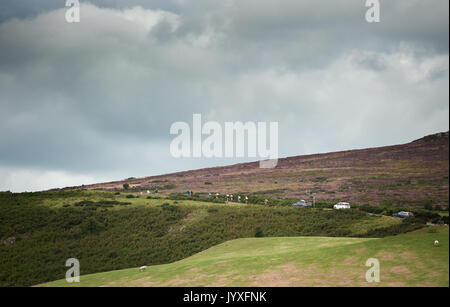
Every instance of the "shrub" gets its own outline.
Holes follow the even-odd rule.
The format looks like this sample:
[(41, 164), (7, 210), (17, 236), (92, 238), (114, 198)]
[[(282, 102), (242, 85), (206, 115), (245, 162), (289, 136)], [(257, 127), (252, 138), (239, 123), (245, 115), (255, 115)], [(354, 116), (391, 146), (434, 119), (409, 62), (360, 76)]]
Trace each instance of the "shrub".
[(327, 181), (327, 178), (325, 177), (317, 177), (312, 180), (314, 182), (323, 182)]
[(103, 230), (104, 228), (104, 226), (95, 219), (96, 218), (90, 217), (82, 223), (81, 227), (82, 231), (82, 234), (86, 235), (87, 234), (96, 234)]
[(264, 237), (264, 235), (262, 229), (259, 227), (258, 226), (255, 230), (255, 232), (254, 236), (257, 237)]

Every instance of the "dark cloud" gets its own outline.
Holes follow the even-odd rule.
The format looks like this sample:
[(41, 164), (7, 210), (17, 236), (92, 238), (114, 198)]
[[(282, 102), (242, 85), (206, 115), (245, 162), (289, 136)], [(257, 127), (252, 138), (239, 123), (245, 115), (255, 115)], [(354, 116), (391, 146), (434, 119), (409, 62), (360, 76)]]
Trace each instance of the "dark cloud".
[[(91, 181), (110, 178), (147, 175), (238, 161), (199, 159), (177, 160), (169, 155), (169, 127), (175, 120), (191, 122), (193, 113), (202, 113), (204, 120), (227, 121), (278, 121), (280, 129), (280, 155), (284, 156), (405, 142), (429, 133), (448, 129), (448, 1), (382, 1), (381, 24), (369, 24), (364, 19), (366, 1), (206, 1), (93, 1), (91, 5), (81, 0), (81, 24), (67, 24), (64, 18), (64, 1), (38, 1), (14, 0), (0, 3), (0, 170), (3, 174), (0, 189), (27, 189), (70, 182)], [(19, 183), (25, 176), (40, 178), (45, 184)]]

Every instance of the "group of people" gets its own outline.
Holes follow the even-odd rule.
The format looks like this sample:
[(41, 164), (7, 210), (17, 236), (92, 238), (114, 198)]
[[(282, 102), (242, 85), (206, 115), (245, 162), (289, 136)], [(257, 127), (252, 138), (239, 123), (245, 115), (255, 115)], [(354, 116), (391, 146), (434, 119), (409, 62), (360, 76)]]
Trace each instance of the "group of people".
[[(233, 194), (226, 194), (226, 199), (227, 203), (229, 201), (233, 202), (234, 201), (234, 197)], [(193, 196), (194, 194), (194, 192), (190, 190), (187, 190), (186, 192), (188, 196)], [(242, 199), (240, 195), (238, 195), (237, 198), (237, 202), (240, 203)], [(244, 198), (245, 204), (248, 204), (248, 196), (245, 196)], [(215, 193), (215, 198), (218, 199), (220, 194), (219, 193)], [(269, 204), (268, 203), (268, 199), (265, 199), (264, 202), (265, 205)], [(208, 194), (208, 197), (212, 197), (212, 193), (210, 191)]]
[[(234, 200), (233, 194), (226, 194), (226, 200), (229, 201), (233, 202)], [(237, 197), (237, 202), (240, 203), (241, 203), (241, 197), (239, 194)], [(245, 203), (248, 204), (248, 198), (249, 197), (245, 196)]]

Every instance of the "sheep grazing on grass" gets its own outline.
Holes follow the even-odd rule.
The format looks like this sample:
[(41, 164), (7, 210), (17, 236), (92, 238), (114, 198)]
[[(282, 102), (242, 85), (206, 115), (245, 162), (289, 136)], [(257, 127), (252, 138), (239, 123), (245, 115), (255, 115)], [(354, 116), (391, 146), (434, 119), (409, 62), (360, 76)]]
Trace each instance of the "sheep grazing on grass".
[(142, 266), (139, 268), (139, 272), (140, 270), (141, 272), (146, 270), (147, 268), (147, 266)]
[(437, 240), (434, 241), (434, 246), (438, 247), (439, 245), (439, 241)]

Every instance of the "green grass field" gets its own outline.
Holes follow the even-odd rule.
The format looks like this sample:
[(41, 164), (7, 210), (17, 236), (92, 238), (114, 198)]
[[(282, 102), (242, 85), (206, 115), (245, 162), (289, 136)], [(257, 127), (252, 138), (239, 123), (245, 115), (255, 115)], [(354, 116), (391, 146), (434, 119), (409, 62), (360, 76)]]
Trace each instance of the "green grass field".
[[(351, 238), (303, 237), (241, 238), (220, 244), (182, 260), (168, 264), (149, 266), (145, 272), (139, 272), (138, 268), (133, 268), (81, 276), (81, 282), (69, 284), (64, 279), (40, 285), (41, 286), (444, 286), (449, 287), (449, 239), (448, 226), (430, 227), (412, 233), (382, 238)], [(380, 263), (380, 283), (368, 283), (364, 277), (368, 269), (365, 265), (367, 258), (377, 258)], [(440, 246), (436, 247), (432, 244), (436, 239), (440, 241)]]

